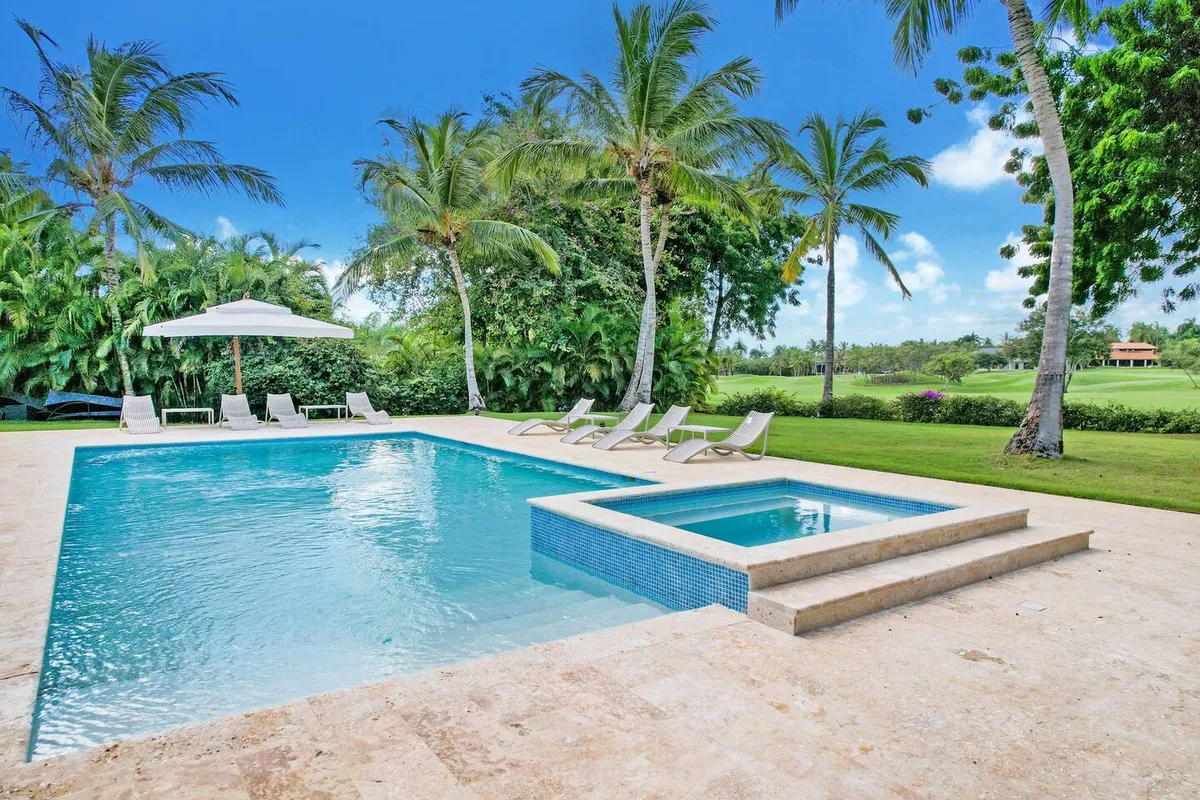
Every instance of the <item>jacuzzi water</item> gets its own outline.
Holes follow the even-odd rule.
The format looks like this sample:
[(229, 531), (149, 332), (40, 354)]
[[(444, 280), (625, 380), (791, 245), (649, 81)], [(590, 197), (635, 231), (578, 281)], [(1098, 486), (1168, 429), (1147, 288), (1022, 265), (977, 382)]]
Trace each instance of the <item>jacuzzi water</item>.
[(422, 437), (384, 436), (300, 439), (204, 445), (79, 449), (75, 459), (30, 753), (40, 757), (285, 701), (666, 613), (664, 608), (530, 551), (528, 497), (635, 485), (634, 480)]
[(742, 546), (750, 547), (885, 522), (901, 518), (950, 510), (950, 506), (841, 489), (834, 487), (784, 480), (778, 480), (740, 486), (702, 489), (598, 501), (596, 505)]

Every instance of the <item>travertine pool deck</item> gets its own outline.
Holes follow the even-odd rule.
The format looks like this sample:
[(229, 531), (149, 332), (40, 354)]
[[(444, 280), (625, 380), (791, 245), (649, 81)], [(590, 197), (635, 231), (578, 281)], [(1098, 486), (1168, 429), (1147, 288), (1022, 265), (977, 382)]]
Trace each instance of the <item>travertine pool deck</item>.
[[(729, 475), (784, 476), (951, 502), (1028, 506), (1031, 522), (1066, 522), (1094, 528), (1091, 550), (801, 637), (790, 637), (718, 606), (677, 614), (30, 764), (24, 759), (49, 609), (73, 449), (80, 444), (126, 444), (380, 432), (362, 424), (320, 423), (307, 430), (241, 434), (198, 427), (173, 427), (153, 438), (92, 430), (0, 434), (0, 715), (0, 797), (662, 798), (957, 797), (1200, 798), (1200, 516), (770, 458), (757, 463), (712, 457), (681, 466), (661, 461), (661, 447), (603, 452), (559, 444), (555, 435), (508, 437), (504, 420), (460, 417), (399, 420), (390, 430), (417, 430), (528, 454), (663, 480), (692, 480)], [(1026, 600), (1047, 606), (1040, 612), (1020, 606)]]

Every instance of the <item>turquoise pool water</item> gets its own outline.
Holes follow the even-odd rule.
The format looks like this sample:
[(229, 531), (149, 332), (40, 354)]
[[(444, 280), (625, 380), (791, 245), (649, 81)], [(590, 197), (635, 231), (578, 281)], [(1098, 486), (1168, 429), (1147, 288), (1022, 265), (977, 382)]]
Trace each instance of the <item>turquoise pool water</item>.
[(604, 507), (738, 545), (750, 547), (885, 522), (901, 518), (950, 510), (949, 506), (787, 480), (778, 480), (734, 487), (693, 490), (596, 502)]
[(619, 624), (665, 614), (665, 609), (552, 560), (530, 554), (528, 497), (634, 485), (629, 479), (422, 437), (392, 435), (205, 445), (81, 449), (76, 453), (30, 754), (40, 757)]

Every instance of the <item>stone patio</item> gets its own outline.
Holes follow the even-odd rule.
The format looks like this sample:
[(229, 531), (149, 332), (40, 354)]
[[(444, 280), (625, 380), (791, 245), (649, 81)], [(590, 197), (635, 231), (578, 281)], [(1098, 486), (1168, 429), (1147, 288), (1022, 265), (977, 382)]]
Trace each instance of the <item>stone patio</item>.
[[(132, 437), (107, 430), (0, 434), (0, 458), (9, 480), (0, 499), (0, 797), (342, 797), (383, 798), (698, 797), (1200, 797), (1200, 526), (1198, 516), (776, 459), (668, 464), (642, 448), (603, 452), (560, 444), (554, 436), (507, 437), (505, 422), (483, 418), (404, 419), (394, 426), (657, 479), (697, 479), (729, 474), (781, 475), (961, 503), (985, 502), (1029, 507), (1031, 521), (1093, 526), (1092, 550), (800, 637), (780, 633), (723, 608), (711, 607), (617, 628), (29, 764), (23, 762), (47, 621), (72, 452), (76, 444), (114, 444), (379, 432), (360, 425), (329, 423), (298, 431), (240, 434), (199, 427), (173, 427), (158, 437)], [(1048, 606), (1038, 612), (1021, 606), (1026, 600)]]

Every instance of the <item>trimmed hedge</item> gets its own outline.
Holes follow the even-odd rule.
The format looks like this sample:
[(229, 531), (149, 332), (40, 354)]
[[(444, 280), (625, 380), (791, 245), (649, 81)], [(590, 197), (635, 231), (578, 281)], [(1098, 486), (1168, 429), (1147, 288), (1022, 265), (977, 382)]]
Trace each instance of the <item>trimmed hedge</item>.
[[(1017, 401), (986, 395), (943, 394), (935, 391), (905, 394), (893, 400), (862, 395), (837, 396), (817, 403), (802, 401), (794, 395), (777, 389), (763, 389), (752, 392), (729, 395), (716, 407), (715, 413), (731, 416), (743, 416), (752, 410), (776, 413), (781, 416), (845, 418), (1006, 427), (1016, 427), (1024, 415), (1025, 405)], [(1075, 430), (1172, 434), (1200, 434), (1200, 409), (1192, 408), (1180, 410), (1131, 408), (1120, 404), (1066, 403), (1064, 407), (1064, 428)]]
[(899, 411), (894, 401), (865, 395), (852, 395), (828, 397), (819, 403), (820, 416), (830, 418), (850, 418), (880, 420), (899, 420)]
[(715, 409), (715, 413), (730, 416), (744, 416), (751, 411), (757, 411), (785, 416), (817, 417), (819, 413), (819, 403), (801, 401), (796, 395), (779, 389), (764, 388), (748, 392), (735, 394), (727, 397), (719, 403)]

